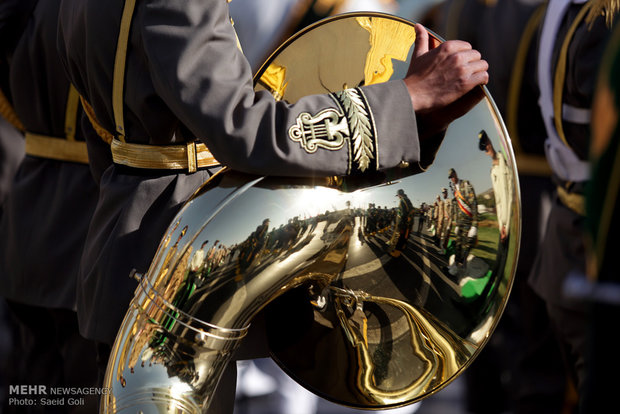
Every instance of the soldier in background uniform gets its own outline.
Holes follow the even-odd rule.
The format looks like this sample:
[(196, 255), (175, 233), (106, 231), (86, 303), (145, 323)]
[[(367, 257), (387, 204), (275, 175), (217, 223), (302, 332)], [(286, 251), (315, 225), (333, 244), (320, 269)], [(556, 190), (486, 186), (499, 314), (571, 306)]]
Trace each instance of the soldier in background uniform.
[(537, 73), (540, 91), (540, 107), (547, 134), (545, 144), (546, 155), (553, 172), (553, 181), (557, 188), (542, 245), (530, 276), (530, 283), (537, 294), (543, 299), (570, 376), (576, 386), (580, 406), (585, 409), (583, 397), (591, 379), (586, 372), (592, 362), (586, 348), (588, 331), (587, 309), (584, 301), (565, 295), (565, 285), (570, 275), (585, 275), (585, 248), (584, 241), (585, 207), (584, 191), (590, 179), (590, 165), (588, 161), (588, 154), (590, 147), (590, 118), (595, 84), (603, 52), (612, 33), (611, 26), (618, 18), (618, 2), (607, 0), (572, 1), (568, 0), (550, 0), (543, 22), (539, 44)]
[(470, 250), (474, 246), (477, 239), (478, 215), (476, 194), (474, 188), (468, 180), (463, 180), (459, 178), (457, 173), (452, 167), (449, 171), (449, 177), (457, 209), (454, 216), (455, 226), (455, 244), (456, 250), (454, 263), (449, 266), (449, 274), (456, 275), (465, 265), (469, 255)]
[[(2, 56), (8, 56), (9, 70), (10, 103), (25, 135), (25, 157), (19, 167), (6, 200), (0, 226), (0, 293), (6, 300), (19, 332), (12, 355), (15, 367), (10, 383), (50, 387), (90, 387), (97, 383), (94, 344), (79, 335), (76, 311), (76, 284), (79, 260), (90, 220), (98, 195), (97, 185), (90, 172), (86, 145), (80, 124), (81, 114), (78, 95), (70, 85), (59, 60), (55, 42), (60, 1), (19, 1), (3, 2), (2, 12), (11, 17), (0, 21), (2, 37)], [(96, 398), (86, 397), (83, 405), (56, 407), (63, 412), (93, 412), (96, 408)], [(46, 408), (39, 405), (27, 407), (9, 404), (6, 412), (40, 412)]]
[[(13, 32), (21, 30), (20, 26), (24, 24), (24, 18), (15, 20), (14, 11), (15, 5), (7, 2), (0, 7), (0, 36), (3, 40), (2, 50), (0, 54), (0, 215), (1, 217), (3, 203), (9, 191), (16, 171), (24, 156), (23, 130), (23, 126), (12, 108), (10, 96), (10, 89), (8, 84), (9, 58), (8, 52), (13, 47), (16, 40)], [(24, 2), (23, 8), (28, 9), (28, 2)]]
[[(16, 171), (24, 156), (24, 150), (23, 135), (18, 129), (17, 119), (6, 95), (9, 89), (7, 84), (8, 78), (8, 62), (0, 55), (0, 94), (0, 219), (2, 215), (4, 201), (10, 189)], [(11, 375), (15, 370), (12, 366), (14, 359), (10, 356), (10, 351), (14, 345), (17, 336), (14, 323), (9, 314), (5, 299), (0, 296), (0, 406), (4, 405), (8, 393), (4, 392), (11, 381)], [(5, 27), (3, 21), (5, 17), (0, 11), (0, 27)], [(8, 33), (2, 31), (0, 38), (9, 40)]]
[(596, 292), (590, 298), (589, 318), (588, 352), (592, 361), (586, 372), (591, 378), (583, 393), (583, 412), (604, 412), (617, 403), (617, 381), (609, 381), (609, 373), (619, 371), (620, 361), (616, 358), (608, 358), (617, 351), (617, 345), (620, 340), (620, 331), (612, 328), (620, 318), (620, 273), (618, 272), (615, 237), (620, 231), (620, 216), (617, 209), (620, 192), (620, 171), (620, 122), (620, 80), (617, 75), (620, 71), (620, 27), (616, 27), (603, 58), (593, 103), (592, 130), (590, 149), (590, 161), (592, 165), (592, 175), (586, 191), (586, 200), (587, 258), (587, 274), (589, 282), (584, 291)]
[[(111, 141), (114, 164), (102, 174), (99, 200), (85, 245), (79, 282), (78, 310), (81, 333), (101, 343), (101, 353), (109, 350), (135, 289), (135, 282), (127, 277), (131, 269), (146, 270), (169, 223), (185, 201), (222, 164), (246, 173), (292, 176), (321, 176), (356, 174), (398, 166), (403, 162), (430, 163), (442, 132), (455, 115), (444, 114), (445, 105), (462, 97), (468, 105), (481, 98), (472, 88), (486, 82), (486, 62), (479, 59), (479, 54), (461, 42), (445, 43), (428, 52), (429, 39), (425, 30), (417, 25), (417, 47), (410, 76), (403, 80), (303, 98), (293, 105), (277, 101), (267, 92), (254, 93), (251, 67), (239, 49), (225, 0), (169, 0), (161, 2), (62, 0), (58, 46), (70, 78), (88, 105), (91, 119), (102, 136)], [(370, 139), (374, 153), (370, 165), (353, 162), (346, 145), (337, 150), (320, 149), (314, 152), (290, 138), (289, 133), (302, 113), (316, 114), (325, 110), (338, 112), (340, 102), (350, 102), (361, 97), (376, 132)], [(261, 335), (260, 323), (252, 324), (250, 335), (242, 344), (250, 353), (243, 355), (241, 348), (238, 358), (266, 355), (266, 349), (250, 341), (253, 334)], [(234, 392), (215, 392), (222, 405), (211, 404), (210, 412), (230, 412)], [(234, 383), (234, 364), (230, 364), (219, 385), (223, 388)], [(439, 120), (412, 135), (427, 116), (439, 116)], [(459, 68), (444, 59), (456, 53), (463, 57)], [(180, 149), (180, 157), (161, 157), (163, 149)], [(437, 68), (427, 72), (431, 64)]]

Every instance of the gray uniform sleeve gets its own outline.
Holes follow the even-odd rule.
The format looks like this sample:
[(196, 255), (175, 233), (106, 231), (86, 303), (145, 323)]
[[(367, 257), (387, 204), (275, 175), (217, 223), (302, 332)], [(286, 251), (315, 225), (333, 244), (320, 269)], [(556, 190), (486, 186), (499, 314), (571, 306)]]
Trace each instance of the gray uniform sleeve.
[[(235, 33), (230, 21), (225, 0), (152, 0), (139, 3), (132, 30), (138, 30), (155, 90), (163, 99), (175, 115), (191, 132), (204, 141), (218, 160), (231, 168), (252, 173), (280, 175), (344, 175), (358, 171), (392, 168), (402, 161), (417, 162), (420, 158), (416, 119), (405, 84), (400, 80), (351, 90), (343, 94), (308, 96), (294, 103), (277, 102), (265, 92), (254, 93), (250, 66), (237, 45)], [(299, 127), (302, 114), (313, 117), (325, 110), (338, 116), (338, 121), (346, 120), (347, 128), (341, 131), (343, 138), (340, 146), (313, 146), (293, 138), (304, 126)], [(353, 138), (361, 131), (364, 139), (362, 146), (369, 150), (365, 165)], [(352, 102), (365, 128), (360, 130), (358, 119), (345, 108)]]

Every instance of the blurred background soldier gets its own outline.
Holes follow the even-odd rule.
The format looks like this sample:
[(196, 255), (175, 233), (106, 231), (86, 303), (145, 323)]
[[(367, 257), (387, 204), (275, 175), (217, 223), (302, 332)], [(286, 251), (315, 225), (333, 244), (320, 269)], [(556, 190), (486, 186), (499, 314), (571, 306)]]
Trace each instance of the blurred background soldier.
[[(2, 54), (9, 57), (9, 80), (11, 103), (24, 130), (26, 156), (21, 163), (6, 200), (0, 226), (0, 294), (5, 297), (19, 330), (19, 335), (13, 349), (15, 368), (12, 384), (29, 384), (48, 387), (89, 387), (96, 385), (95, 345), (79, 335), (76, 308), (76, 282), (79, 260), (90, 220), (98, 195), (97, 185), (90, 172), (86, 145), (80, 122), (81, 112), (77, 92), (71, 86), (60, 63), (55, 43), (60, 0), (44, 1), (18, 1), (2, 2), (2, 13), (12, 13), (9, 19), (1, 19)], [(86, 396), (85, 405), (55, 407), (61, 412), (77, 412), (92, 413), (96, 408), (96, 398)], [(40, 405), (26, 407), (13, 405), (4, 408), (9, 412), (47, 412), (50, 408)]]
[(476, 195), (473, 187), (469, 181), (460, 179), (455, 171), (452, 167), (449, 171), (449, 177), (457, 209), (455, 215), (455, 235), (456, 249), (454, 262), (450, 265), (448, 270), (451, 275), (455, 275), (462, 271), (468, 259), (469, 253), (471, 249), (475, 244), (477, 237), (478, 216)]
[[(24, 143), (23, 134), (18, 130), (23, 127), (19, 121), (5, 94), (9, 92), (8, 81), (8, 63), (5, 56), (0, 55), (0, 218), (2, 217), (3, 205), (12, 184), (14, 176), (24, 156)], [(11, 364), (15, 362), (10, 356), (10, 351), (14, 345), (16, 338), (15, 325), (9, 313), (5, 299), (0, 296), (0, 407), (5, 404), (9, 382), (13, 379), (9, 376), (15, 371)], [(4, 16), (0, 10), (0, 27), (5, 28), (4, 19), (11, 16)], [(2, 29), (0, 37), (8, 42), (9, 34)]]
[(592, 0), (586, 1), (550, 0), (544, 18), (539, 45), (537, 73), (540, 91), (539, 103), (547, 135), (545, 143), (546, 156), (553, 171), (553, 180), (556, 190), (542, 245), (531, 273), (530, 282), (535, 291), (545, 302), (548, 314), (569, 374), (577, 390), (580, 406), (584, 403), (583, 397), (589, 387), (590, 378), (587, 371), (591, 363), (586, 347), (589, 330), (586, 305), (583, 301), (565, 294), (565, 285), (570, 275), (585, 275), (585, 253), (586, 247), (584, 243), (585, 207), (584, 191), (589, 182), (591, 167), (589, 163), (591, 111), (595, 85), (603, 52), (612, 33), (611, 26), (617, 19), (619, 3), (613, 0)]
[(614, 354), (620, 341), (620, 330), (611, 328), (620, 318), (620, 275), (616, 261), (617, 248), (614, 239), (620, 231), (620, 215), (617, 207), (620, 200), (620, 89), (620, 26), (617, 26), (606, 50), (602, 64), (593, 104), (592, 123), (592, 138), (590, 148), (590, 161), (592, 165), (592, 176), (586, 193), (587, 233), (589, 242), (587, 246), (587, 269), (588, 283), (576, 286), (580, 291), (590, 293), (588, 352), (592, 361), (587, 371), (591, 379), (584, 390), (582, 412), (594, 413), (604, 412), (617, 403), (617, 381), (609, 381), (609, 372), (617, 372), (620, 367), (620, 359), (608, 357)]

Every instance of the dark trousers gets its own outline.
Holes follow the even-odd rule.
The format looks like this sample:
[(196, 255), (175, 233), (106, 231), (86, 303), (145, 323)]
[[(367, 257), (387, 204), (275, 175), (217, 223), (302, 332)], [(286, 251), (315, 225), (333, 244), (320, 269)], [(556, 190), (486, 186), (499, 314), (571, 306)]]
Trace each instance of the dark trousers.
[[(79, 333), (76, 312), (64, 309), (51, 309), (7, 301), (9, 312), (16, 328), (16, 332), (11, 353), (11, 372), (7, 374), (9, 389), (3, 412), (8, 413), (97, 413), (97, 397), (87, 395), (71, 395), (60, 402), (58, 395), (50, 395), (49, 390), (57, 387), (76, 388), (95, 387), (97, 378), (95, 343), (82, 338)], [(15, 389), (11, 390), (10, 385), (26, 385), (35, 386), (37, 390), (45, 389), (47, 394), (28, 391), (27, 395), (19, 394)], [(10, 399), (19, 399), (24, 397), (35, 400), (35, 404), (29, 406), (19, 405)], [(58, 401), (58, 405), (49, 405), (42, 403), (42, 398)], [(69, 405), (69, 397), (77, 397)]]

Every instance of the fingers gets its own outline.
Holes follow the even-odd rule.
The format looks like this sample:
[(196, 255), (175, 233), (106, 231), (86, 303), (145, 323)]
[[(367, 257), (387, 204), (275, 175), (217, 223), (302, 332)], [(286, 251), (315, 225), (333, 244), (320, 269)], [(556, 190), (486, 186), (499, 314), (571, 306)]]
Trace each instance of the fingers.
[(422, 24), (416, 24), (415, 29), (416, 33), (414, 50), (408, 71), (407, 76), (411, 74), (414, 68), (416, 59), (417, 59), (426, 54), (429, 50), (429, 36), (427, 31)]
[(477, 85), (484, 85), (488, 84), (489, 76), (488, 71), (488, 64), (485, 60), (480, 60), (470, 64), (471, 68), (470, 83)]
[(483, 89), (479, 87), (475, 87), (456, 100), (446, 105), (424, 114), (418, 114), (420, 123), (424, 127), (425, 131), (424, 137), (431, 136), (436, 133), (446, 129), (451, 122), (465, 114), (483, 99), (485, 95)]
[(458, 53), (459, 54), (454, 55), (454, 59), (461, 68), (461, 82), (463, 85), (467, 85), (467, 88), (488, 83), (488, 62), (482, 59), (480, 53), (475, 50), (471, 50)]
[(431, 37), (425, 28), (419, 23), (416, 27), (416, 34), (415, 47), (407, 75), (404, 80), (410, 94), (413, 107), (416, 112), (430, 112), (435, 111), (453, 103), (477, 86), (487, 84), (488, 80), (488, 63), (482, 59), (480, 53), (472, 48), (468, 42), (457, 40), (449, 40), (432, 49)]
[(458, 45), (453, 45), (453, 50), (461, 50), (451, 54), (446, 58), (446, 66), (454, 68), (456, 77), (453, 80), (457, 89), (460, 85), (464, 93), (477, 85), (488, 84), (488, 62), (482, 59), (481, 54), (476, 50), (470, 48), (472, 47), (464, 42)]
[(478, 57), (480, 57), (480, 54), (472, 48), (471, 44), (465, 41), (457, 40), (450, 40), (443, 43), (438, 46), (438, 53), (441, 53), (445, 55), (452, 55), (467, 51), (474, 52), (478, 53)]

